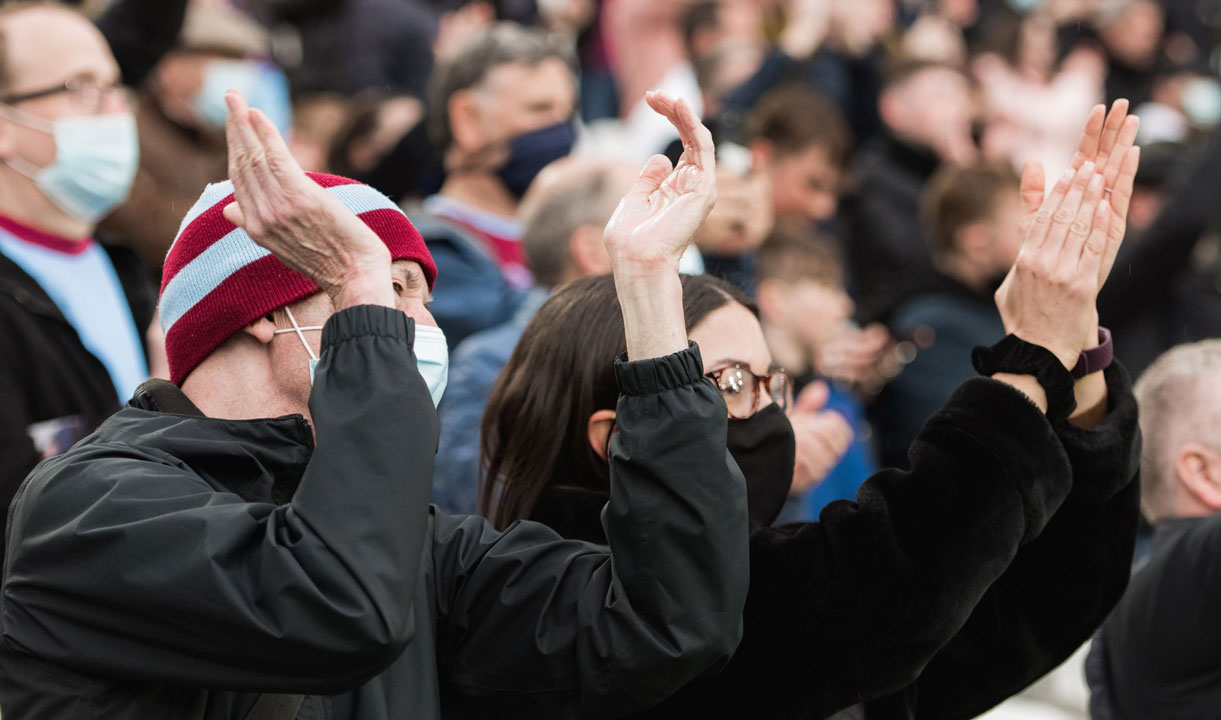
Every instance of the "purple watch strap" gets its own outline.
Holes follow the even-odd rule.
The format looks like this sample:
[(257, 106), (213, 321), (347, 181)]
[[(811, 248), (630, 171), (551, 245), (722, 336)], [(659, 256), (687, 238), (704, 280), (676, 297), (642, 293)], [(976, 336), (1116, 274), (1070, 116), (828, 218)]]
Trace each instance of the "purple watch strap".
[(1078, 361), (1071, 372), (1074, 379), (1080, 379), (1092, 373), (1104, 370), (1109, 367), (1113, 359), (1113, 351), (1112, 334), (1107, 328), (1099, 327), (1098, 346), (1084, 351), (1080, 355)]

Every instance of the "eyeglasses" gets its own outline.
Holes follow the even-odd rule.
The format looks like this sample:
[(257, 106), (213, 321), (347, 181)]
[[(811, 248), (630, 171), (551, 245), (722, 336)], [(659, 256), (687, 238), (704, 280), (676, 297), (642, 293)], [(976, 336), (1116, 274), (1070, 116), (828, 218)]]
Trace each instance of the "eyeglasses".
[(100, 111), (107, 97), (118, 92), (126, 104), (130, 105), (126, 89), (117, 83), (103, 85), (91, 79), (74, 77), (56, 85), (33, 91), (0, 97), (0, 104), (13, 105), (33, 100), (66, 93), (75, 107), (83, 112), (96, 113)]
[(708, 372), (706, 376), (715, 383), (726, 402), (730, 417), (743, 420), (758, 411), (761, 404), (762, 391), (766, 391), (772, 400), (784, 411), (791, 405), (793, 398), (793, 382), (788, 373), (782, 369), (775, 369), (766, 375), (757, 375), (738, 363)]

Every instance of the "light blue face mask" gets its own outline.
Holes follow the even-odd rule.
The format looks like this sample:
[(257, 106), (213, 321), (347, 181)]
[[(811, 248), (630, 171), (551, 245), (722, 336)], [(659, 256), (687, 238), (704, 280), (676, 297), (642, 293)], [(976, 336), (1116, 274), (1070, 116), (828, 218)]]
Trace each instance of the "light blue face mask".
[(224, 129), (227, 112), (225, 94), (230, 88), (242, 92), (250, 107), (260, 109), (286, 138), (291, 128), (292, 113), (288, 82), (283, 72), (272, 64), (258, 61), (236, 60), (212, 60), (205, 66), (202, 86), (193, 99), (193, 106), (200, 119), (218, 130)]
[(438, 406), (447, 385), (449, 356), (447, 343), (444, 333), (438, 328), (416, 324), (414, 350), (417, 360), (417, 366), (429, 389), (434, 405)]
[[(414, 351), (416, 355), (418, 369), (425, 381), (435, 407), (439, 404), (447, 384), (448, 374), (448, 349), (444, 333), (438, 328), (416, 324)], [(296, 333), (310, 357), (309, 363), (310, 381), (313, 386), (317, 366), (320, 360), (304, 337), (304, 331), (322, 331), (322, 326), (298, 326), (290, 308), (284, 307), (293, 328), (275, 330), (273, 334)]]
[(48, 121), (10, 107), (11, 116), (15, 122), (53, 135), (56, 148), (55, 161), (42, 169), (20, 158), (9, 158), (6, 162), (11, 168), (34, 181), (42, 192), (64, 212), (89, 223), (95, 223), (125, 200), (129, 194), (139, 163), (139, 146), (134, 116), (129, 112), (71, 117)]

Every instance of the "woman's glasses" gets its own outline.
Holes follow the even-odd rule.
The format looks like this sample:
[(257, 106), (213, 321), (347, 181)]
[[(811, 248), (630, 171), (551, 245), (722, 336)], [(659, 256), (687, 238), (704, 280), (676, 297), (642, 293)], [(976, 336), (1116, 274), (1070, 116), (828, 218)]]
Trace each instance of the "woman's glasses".
[(746, 419), (760, 409), (762, 393), (767, 392), (771, 399), (785, 412), (792, 403), (793, 397), (793, 382), (788, 373), (781, 369), (775, 369), (766, 375), (757, 375), (740, 364), (733, 364), (709, 372), (705, 375), (716, 384), (728, 407), (730, 418)]

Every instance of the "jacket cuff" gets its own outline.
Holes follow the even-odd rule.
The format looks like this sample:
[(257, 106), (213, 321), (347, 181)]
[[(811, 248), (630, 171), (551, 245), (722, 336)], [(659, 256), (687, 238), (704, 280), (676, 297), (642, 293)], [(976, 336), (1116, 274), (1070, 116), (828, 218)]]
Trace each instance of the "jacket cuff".
[(1108, 414), (1101, 425), (1088, 429), (1079, 427), (1066, 420), (1059, 420), (1053, 423), (1053, 427), (1067, 453), (1073, 468), (1075, 495), (1085, 495), (1094, 500), (1105, 501), (1116, 495), (1136, 477), (1140, 466), (1141, 444), (1139, 436), (1138, 411), (1130, 375), (1117, 359), (1104, 372), (1107, 388)]
[(412, 346), (414, 339), (414, 321), (399, 309), (379, 305), (360, 305), (342, 310), (333, 314), (324, 325), (322, 332), (321, 347), (323, 351), (329, 348), (355, 338), (368, 336), (381, 337), (404, 342)]
[(636, 396), (652, 394), (698, 383), (704, 379), (702, 358), (697, 345), (693, 341), (687, 349), (667, 356), (629, 362), (621, 355), (615, 362), (615, 371), (620, 393), (627, 396)]
[[(948, 422), (983, 446), (991, 449), (1004, 473), (1016, 487), (1023, 498), (1025, 509), (1025, 531), (1022, 543), (1027, 542), (1039, 534), (1066, 497), (1071, 487), (1068, 474), (1068, 460), (1046, 416), (1020, 391), (999, 381), (975, 377), (966, 381), (958, 388), (942, 410), (930, 420), (930, 424)], [(1064, 483), (1049, 483), (1046, 478), (1064, 475)]]

